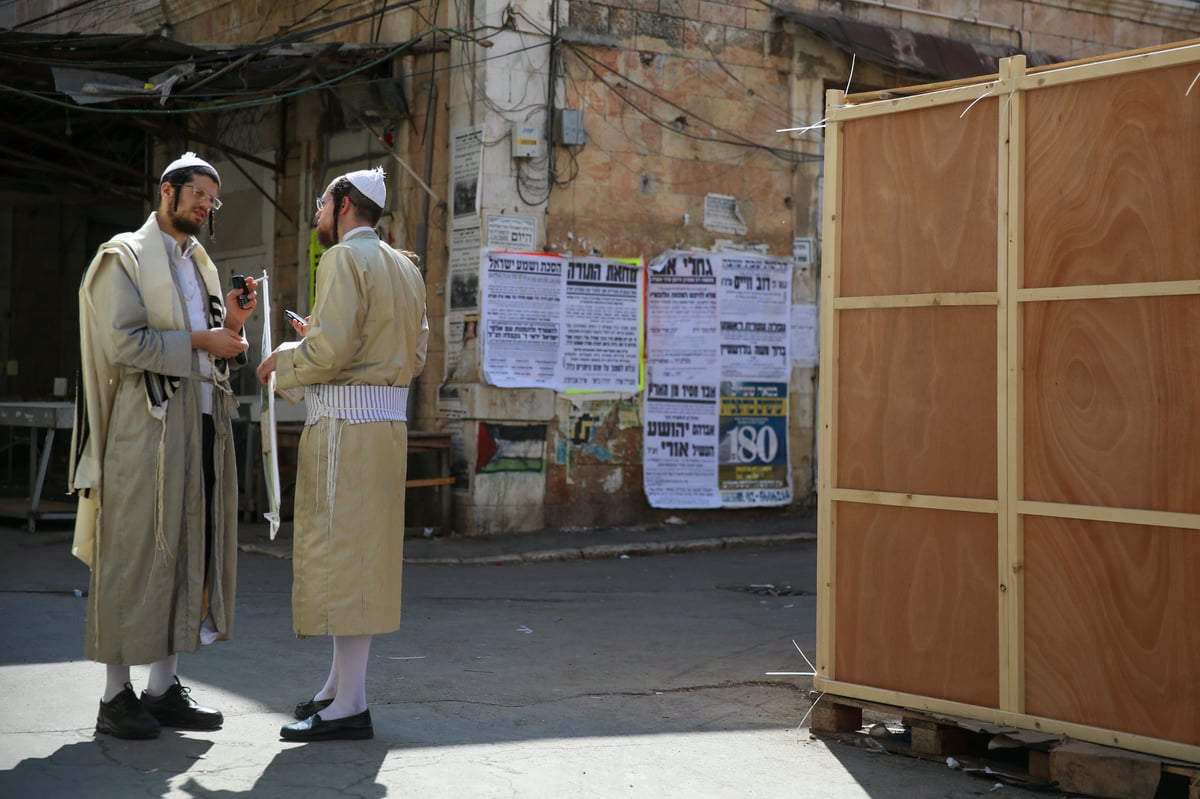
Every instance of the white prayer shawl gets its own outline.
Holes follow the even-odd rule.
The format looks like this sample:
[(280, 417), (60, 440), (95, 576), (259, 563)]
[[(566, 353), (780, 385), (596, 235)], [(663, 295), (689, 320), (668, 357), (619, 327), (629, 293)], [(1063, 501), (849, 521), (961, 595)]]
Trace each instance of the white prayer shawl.
[[(237, 558), (237, 475), (231, 421), (238, 408), (223, 369), (214, 369), (212, 458), (215, 480), (211, 495), (205, 496), (202, 462), (205, 456), (197, 353), (192, 349), (190, 323), (154, 216), (141, 229), (104, 244), (87, 271), (80, 289), (81, 379), (85, 394), (77, 410), (76, 443), (70, 485), (81, 497), (73, 552), (91, 567), (85, 645), (87, 658), (109, 664), (142, 664), (201, 646), (200, 624), (209, 616), (220, 640), (232, 636)], [(192, 255), (212, 305), (223, 315), (217, 271), (199, 246)], [(205, 519), (212, 521), (212, 539), (206, 542)]]
[[(92, 303), (92, 282), (104, 257), (115, 256), (143, 297), (149, 325), (154, 330), (187, 330), (186, 324), (155, 214), (151, 214), (142, 228), (135, 232), (119, 234), (100, 247), (87, 270), (81, 284), (79, 313), (82, 359), (79, 382), (85, 408), (76, 407), (76, 423), (73, 429), (69, 489), (80, 494), (72, 553), (90, 566), (93, 558), (93, 547), (97, 520), (101, 510), (102, 466), (113, 402), (116, 395), (120, 368), (113, 364), (103, 342), (92, 340), (91, 332), (97, 313)], [(165, 414), (167, 400), (179, 382), (159, 375), (147, 375), (147, 391), (152, 415), (161, 420)], [(209, 297), (221, 297), (220, 277), (215, 266), (202, 246), (196, 245), (193, 255)], [(223, 387), (228, 394), (227, 370), (221, 370), (225, 383)]]

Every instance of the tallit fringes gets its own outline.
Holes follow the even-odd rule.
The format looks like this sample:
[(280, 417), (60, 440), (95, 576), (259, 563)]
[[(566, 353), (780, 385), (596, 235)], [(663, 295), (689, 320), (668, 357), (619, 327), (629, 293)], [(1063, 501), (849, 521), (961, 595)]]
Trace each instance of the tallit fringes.
[[(164, 418), (158, 447), (155, 486), (155, 520), (154, 531), (156, 552), (161, 552), (166, 558), (172, 558), (175, 554), (169, 551), (164, 531), (165, 527), (165, 492), (164, 487), (165, 477), (164, 468), (166, 461), (166, 437), (167, 425)], [(162, 408), (165, 415), (165, 404)]]
[(330, 418), (327, 441), (326, 484), (326, 502), (328, 517), (331, 524), (334, 517), (334, 511), (342, 434), (346, 421), (338, 418)]

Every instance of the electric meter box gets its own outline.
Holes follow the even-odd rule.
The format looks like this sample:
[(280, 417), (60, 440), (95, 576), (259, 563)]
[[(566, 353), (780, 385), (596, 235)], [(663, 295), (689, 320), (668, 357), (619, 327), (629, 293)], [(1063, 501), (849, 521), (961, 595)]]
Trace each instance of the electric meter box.
[(521, 123), (513, 125), (512, 132), (512, 157), (523, 159), (533, 158), (541, 154), (543, 139), (542, 132), (536, 124)]
[(579, 146), (587, 143), (587, 135), (583, 127), (583, 113), (580, 109), (558, 109), (555, 119), (555, 142), (565, 146)]

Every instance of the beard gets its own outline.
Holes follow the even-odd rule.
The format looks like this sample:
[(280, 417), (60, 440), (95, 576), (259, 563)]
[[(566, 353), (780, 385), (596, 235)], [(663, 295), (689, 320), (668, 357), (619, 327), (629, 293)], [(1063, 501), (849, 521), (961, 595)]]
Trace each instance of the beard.
[(169, 219), (175, 229), (183, 233), (193, 236), (199, 235), (203, 223), (195, 221), (195, 219), (188, 215), (172, 211), (169, 215)]
[(325, 227), (318, 225), (317, 232), (317, 240), (319, 245), (324, 249), (328, 249), (337, 243), (334, 239), (332, 228), (326, 229)]

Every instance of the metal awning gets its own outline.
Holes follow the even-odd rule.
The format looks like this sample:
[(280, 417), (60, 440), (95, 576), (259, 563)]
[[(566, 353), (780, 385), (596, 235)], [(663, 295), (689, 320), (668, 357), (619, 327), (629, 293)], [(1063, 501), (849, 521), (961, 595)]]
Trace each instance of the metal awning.
[[(306, 43), (234, 46), (196, 46), (154, 34), (44, 34), (0, 30), (0, 94), (4, 95), (5, 112), (0, 120), (0, 191), (43, 195), (51, 185), (59, 196), (74, 193), (84, 198), (145, 199), (150, 187), (145, 162), (148, 137), (188, 139), (225, 151), (229, 156), (258, 163), (254, 155), (227, 146), (215, 128), (217, 113), (271, 103), (313, 89), (344, 86), (343, 79), (368, 80), (377, 66), (383, 72), (399, 48), (389, 44)], [(382, 93), (391, 104), (404, 101), (397, 85)], [(188, 124), (188, 115), (198, 116), (201, 124)], [(427, 43), (420, 50), (427, 52), (438, 43)]]
[(904, 71), (938, 81), (968, 78), (998, 73), (1000, 59), (1020, 54), (1026, 55), (1030, 67), (1056, 63), (1060, 60), (1042, 52), (988, 43), (964, 41), (930, 34), (888, 27), (837, 16), (809, 14), (781, 9), (776, 9), (781, 16), (821, 36), (840, 49), (861, 59), (885, 67)]

